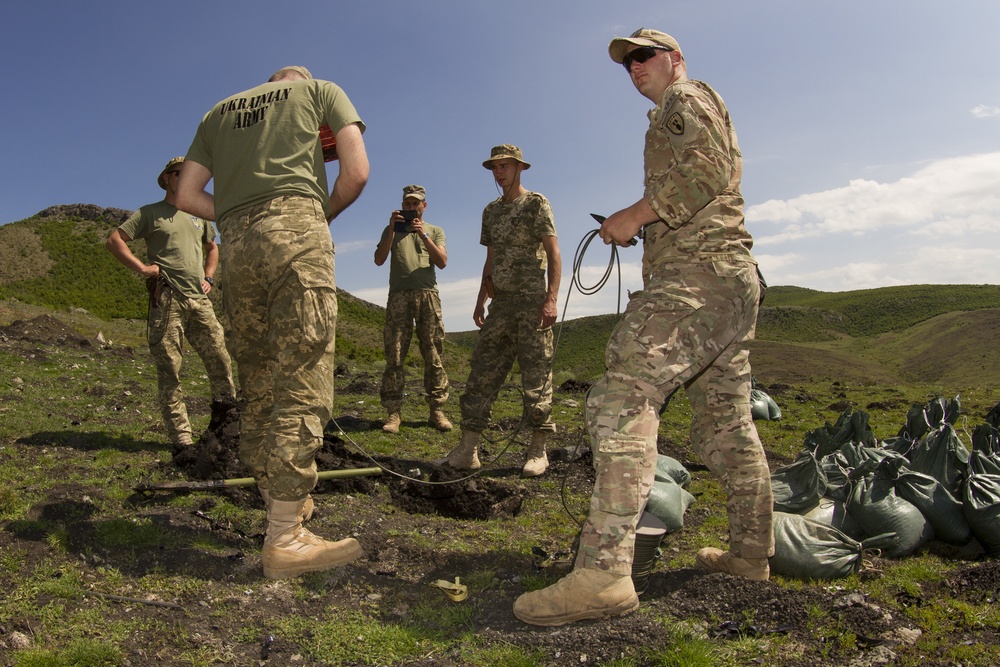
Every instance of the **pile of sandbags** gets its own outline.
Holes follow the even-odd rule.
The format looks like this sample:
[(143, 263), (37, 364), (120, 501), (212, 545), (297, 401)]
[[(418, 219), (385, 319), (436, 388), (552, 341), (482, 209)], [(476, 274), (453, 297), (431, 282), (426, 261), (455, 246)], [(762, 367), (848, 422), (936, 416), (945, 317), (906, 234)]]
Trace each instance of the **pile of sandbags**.
[(846, 410), (835, 423), (806, 433), (804, 448), (794, 462), (771, 473), (776, 513), (775, 525), (776, 553), (771, 565), (774, 573), (807, 578), (832, 578), (845, 575), (861, 567), (864, 550), (878, 548), (885, 557), (905, 557), (933, 538), (961, 548), (976, 538), (988, 555), (1000, 554), (1000, 402), (987, 416), (987, 423), (974, 430), (971, 454), (953, 427), (962, 411), (958, 397), (949, 401), (939, 398), (910, 410), (897, 436), (879, 443), (874, 436), (865, 413)]

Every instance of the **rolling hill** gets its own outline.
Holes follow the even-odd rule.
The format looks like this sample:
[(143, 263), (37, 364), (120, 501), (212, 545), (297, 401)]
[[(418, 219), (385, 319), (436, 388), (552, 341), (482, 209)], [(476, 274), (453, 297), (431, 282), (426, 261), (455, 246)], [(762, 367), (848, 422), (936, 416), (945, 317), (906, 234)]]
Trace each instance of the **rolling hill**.
[[(771, 286), (759, 317), (757, 339), (751, 347), (755, 375), (764, 383), (832, 380), (853, 383), (927, 383), (958, 387), (1000, 385), (1000, 351), (993, 342), (1000, 327), (1000, 285), (912, 285), (831, 293), (790, 286)], [(0, 297), (57, 310), (84, 309), (103, 319), (145, 319), (145, 291), (141, 280), (121, 268), (102, 245), (109, 232), (127, 217), (128, 211), (85, 204), (51, 207), (27, 219), (0, 226)], [(603, 373), (605, 346), (618, 315), (601, 315), (557, 323), (556, 384), (569, 380), (589, 381)], [(367, 366), (380, 361), (384, 309), (341, 291), (337, 346), (339, 361)], [(476, 331), (449, 333), (444, 360), (455, 380), (464, 378)], [(411, 363), (419, 365), (419, 356), (411, 356)]]

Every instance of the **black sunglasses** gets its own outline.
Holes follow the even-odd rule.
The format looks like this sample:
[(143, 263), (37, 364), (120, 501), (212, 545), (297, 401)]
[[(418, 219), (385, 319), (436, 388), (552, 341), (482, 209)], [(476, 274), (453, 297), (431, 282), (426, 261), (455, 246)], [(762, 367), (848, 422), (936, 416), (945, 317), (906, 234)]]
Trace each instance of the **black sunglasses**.
[(623, 57), (622, 64), (627, 71), (631, 71), (631, 66), (633, 62), (644, 63), (655, 56), (658, 51), (671, 51), (672, 49), (662, 47), (642, 46), (631, 51)]

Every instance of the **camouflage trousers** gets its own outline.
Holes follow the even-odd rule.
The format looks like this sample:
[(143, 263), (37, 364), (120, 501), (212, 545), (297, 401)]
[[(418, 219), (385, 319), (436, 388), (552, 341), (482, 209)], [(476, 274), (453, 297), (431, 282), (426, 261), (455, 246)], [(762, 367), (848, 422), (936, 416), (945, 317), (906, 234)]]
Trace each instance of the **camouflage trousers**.
[(428, 404), (433, 408), (440, 408), (448, 399), (449, 382), (441, 358), (445, 336), (439, 294), (433, 290), (399, 290), (389, 294), (386, 309), (386, 323), (384, 329), (384, 352), (386, 365), (382, 380), (380, 393), (381, 403), (389, 412), (399, 412), (402, 405), (405, 379), (404, 365), (414, 331), (417, 335), (420, 351), (424, 364), (424, 387)]
[(223, 330), (208, 299), (188, 299), (168, 289), (157, 304), (152, 304), (149, 310), (148, 327), (149, 347), (157, 372), (159, 406), (170, 441), (177, 446), (194, 442), (179, 376), (183, 360), (183, 341), (185, 337), (201, 358), (210, 381), (213, 400), (234, 399), (236, 393), (231, 370), (231, 360), (225, 345)]
[(471, 368), (464, 393), (460, 397), (463, 430), (481, 433), (488, 425), (492, 405), (516, 360), (520, 369), (523, 395), (523, 418), (533, 431), (555, 431), (555, 424), (550, 421), (552, 393), (552, 362), (554, 351), (552, 328), (539, 329), (538, 325), (544, 296), (498, 293), (491, 303), (483, 325), (479, 333), (470, 361)]
[(315, 455), (323, 442), (323, 431), (332, 414), (334, 346), (337, 306), (334, 272), (334, 248), (321, 203), (309, 197), (284, 196), (229, 212), (219, 220), (225, 307), (230, 326), (227, 330), (229, 345), (236, 360), (245, 403), (241, 413), (240, 457), (260, 486), (277, 500), (290, 501), (304, 498), (317, 483)]
[(732, 553), (748, 559), (773, 556), (772, 499), (769, 468), (750, 413), (751, 371), (747, 344), (754, 336), (759, 291), (754, 265), (749, 262), (720, 260), (713, 263), (665, 266), (646, 279), (646, 289), (632, 294), (624, 316), (611, 335), (606, 352), (607, 373), (589, 390), (585, 414), (597, 474), (588, 519), (582, 530), (576, 567), (604, 570), (624, 575), (631, 574), (636, 524), (648, 498), (654, 480), (660, 407), (676, 387), (684, 386), (692, 409), (691, 444), (708, 468), (722, 480), (726, 492)]

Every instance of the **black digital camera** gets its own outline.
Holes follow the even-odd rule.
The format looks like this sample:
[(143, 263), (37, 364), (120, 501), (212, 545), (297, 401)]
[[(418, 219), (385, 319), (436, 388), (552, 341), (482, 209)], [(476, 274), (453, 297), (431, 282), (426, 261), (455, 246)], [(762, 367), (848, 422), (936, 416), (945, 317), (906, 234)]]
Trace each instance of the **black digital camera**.
[(419, 213), (417, 210), (401, 210), (400, 213), (404, 220), (405, 221), (395, 223), (394, 228), (394, 232), (403, 233), (413, 232), (413, 230), (407, 228), (412, 221), (418, 217)]

